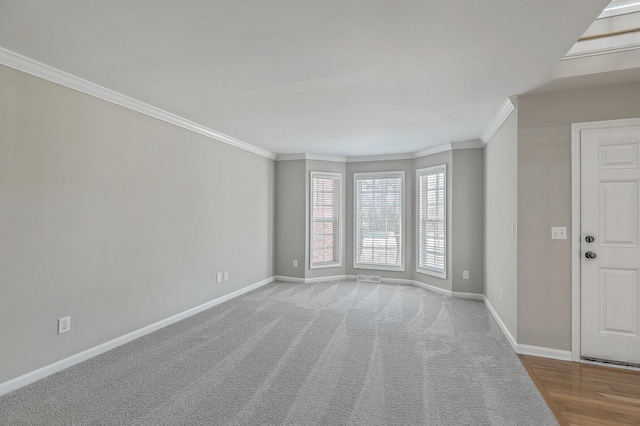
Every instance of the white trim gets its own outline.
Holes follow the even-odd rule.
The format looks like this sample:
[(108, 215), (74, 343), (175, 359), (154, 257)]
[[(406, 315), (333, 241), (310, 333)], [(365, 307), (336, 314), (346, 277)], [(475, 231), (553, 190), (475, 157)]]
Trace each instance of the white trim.
[(484, 302), (489, 311), (492, 315), (510, 344), (515, 352), (518, 353), (517, 349), (517, 344), (516, 340), (510, 332), (495, 309), (493, 307), (486, 296), (483, 295)]
[(270, 283), (274, 281), (274, 277), (270, 277), (241, 289), (215, 299), (144, 327), (91, 348), (20, 376), (0, 384), (0, 396), (8, 393), (55, 373), (65, 369), (136, 339), (196, 314)]
[(570, 351), (561, 350), (550, 348), (529, 345), (523, 344), (519, 344), (510, 332), (498, 314), (489, 301), (486, 296), (483, 295), (484, 303), (498, 324), (516, 354), (527, 355), (560, 360), (567, 361), (572, 360)]
[(448, 151), (460, 149), (472, 149), (483, 148), (486, 143), (480, 139), (475, 140), (452, 142), (417, 152), (414, 153), (379, 155), (343, 157), (339, 156), (325, 156), (301, 153), (295, 154), (277, 154), (275, 161), (312, 160), (346, 163), (371, 162), (384, 161), (412, 160)]
[(272, 160), (276, 159), (276, 154), (211, 129), (176, 115), (101, 86), (16, 53), (0, 47), (0, 63), (9, 67), (46, 80), (106, 101), (146, 115), (194, 132), (207, 137), (236, 147)]
[(486, 145), (504, 123), (509, 116), (514, 110), (517, 102), (517, 97), (510, 97), (505, 100), (500, 108), (482, 135), (481, 140), (484, 145)]
[(304, 282), (307, 283), (315, 283), (327, 281), (338, 281), (345, 280), (347, 276), (343, 275), (338, 275), (334, 276), (317, 277), (311, 278), (306, 278)]
[[(406, 196), (405, 192), (406, 186), (406, 174), (404, 170), (398, 171), (366, 172), (353, 173), (353, 269), (396, 271), (399, 272), (405, 272), (406, 241), (406, 211), (405, 207), (406, 203)], [(357, 184), (359, 179), (374, 179), (396, 178), (401, 177), (400, 202), (400, 232), (400, 266), (378, 264), (358, 263), (356, 253), (357, 249), (356, 245), (358, 228), (357, 225), (357, 205), (358, 199)]]
[(580, 148), (581, 132), (585, 130), (634, 126), (640, 125), (640, 118), (623, 119), (576, 123), (571, 124), (571, 201), (572, 215), (571, 232), (572, 236), (571, 245), (571, 260), (572, 264), (571, 273), (572, 305), (572, 344), (571, 359), (576, 362), (583, 362), (580, 358), (581, 338), (581, 321), (580, 317), (581, 303), (581, 296), (580, 292), (581, 282), (581, 200), (580, 190), (581, 174)]
[(483, 294), (464, 292), (452, 292), (452, 297), (473, 300), (484, 301), (484, 296)]
[[(344, 245), (343, 230), (346, 225), (344, 218), (345, 216), (344, 211), (342, 190), (343, 186), (343, 174), (341, 173), (312, 170), (309, 175), (309, 265), (309, 269), (335, 268), (342, 266)], [(334, 201), (337, 206), (337, 235), (333, 235), (337, 240), (335, 257), (337, 260), (333, 262), (322, 263), (314, 264), (313, 259), (314, 253), (313, 249), (314, 215), (313, 203), (314, 203), (313, 181), (315, 177), (323, 177), (337, 181), (334, 197)]]
[(303, 278), (283, 276), (275, 276), (273, 281), (279, 281), (286, 282), (307, 284), (308, 283), (313, 283), (329, 281), (343, 280), (347, 279), (351, 279), (351, 278), (355, 280), (355, 276), (336, 275), (334, 276), (328, 276), (308, 278)]
[[(453, 295), (452, 291), (448, 290), (435, 286), (415, 280), (407, 280), (408, 282), (409, 283), (413, 285), (429, 291), (441, 294), (449, 297), (453, 297)], [(384, 278), (383, 281), (385, 280)]]
[(440, 153), (445, 152), (452, 150), (452, 146), (449, 142), (449, 144), (447, 144), (417, 152), (412, 155), (412, 158), (415, 159)]
[(304, 278), (292, 277), (276, 275), (275, 277), (274, 275), (274, 281), (279, 281), (297, 283), (305, 283), (305, 279)]
[(302, 160), (306, 160), (306, 154), (277, 154), (275, 161), (289, 161)]
[(281, 161), (304, 160), (329, 161), (330, 162), (339, 162), (343, 163), (347, 162), (347, 158), (339, 156), (327, 156), (310, 154), (302, 153), (297, 154), (279, 154), (275, 157), (275, 161)]
[(383, 155), (361, 156), (347, 157), (346, 161), (349, 163), (379, 161), (407, 160), (413, 159), (414, 158), (412, 154), (392, 154), (390, 155)]
[(561, 350), (543, 347), (527, 345), (523, 344), (517, 344), (515, 350), (517, 354), (534, 356), (538, 357), (554, 359), (564, 361), (572, 361), (572, 355), (571, 351)]
[(580, 207), (581, 201), (580, 191), (581, 175), (580, 140), (581, 128), (574, 123), (571, 127), (572, 136), (571, 137), (571, 214), (572, 218), (571, 229), (571, 260), (572, 316), (572, 360), (576, 362), (580, 362), (580, 326), (581, 322), (580, 317), (580, 279), (580, 249), (581, 245), (580, 241), (581, 231)]
[(451, 150), (466, 149), (475, 149), (482, 148), (486, 145), (485, 144), (482, 140), (478, 139), (475, 139), (475, 140), (451, 142)]
[[(415, 192), (414, 196), (415, 204), (415, 212), (414, 210), (415, 220), (415, 256), (416, 272), (419, 273), (432, 276), (443, 279), (447, 279), (447, 269), (449, 260), (447, 255), (448, 243), (448, 223), (447, 219), (449, 210), (447, 205), (448, 199), (447, 195), (448, 189), (447, 167), (445, 163), (439, 165), (418, 169), (416, 169), (415, 175)], [(420, 177), (439, 173), (442, 172), (444, 176), (444, 193), (443, 197), (444, 207), (444, 217), (443, 221), (444, 227), (444, 265), (443, 272), (420, 267), (420, 237), (419, 233), (420, 227)]]

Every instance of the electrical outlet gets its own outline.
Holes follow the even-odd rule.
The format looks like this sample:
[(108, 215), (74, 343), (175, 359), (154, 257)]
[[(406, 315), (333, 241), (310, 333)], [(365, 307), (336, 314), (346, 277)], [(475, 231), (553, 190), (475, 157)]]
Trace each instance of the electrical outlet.
[(70, 316), (66, 316), (68, 317), (59, 318), (58, 321), (58, 334), (62, 334), (70, 331)]
[(463, 279), (468, 280), (469, 278), (469, 271), (463, 271)]
[(500, 290), (500, 302), (503, 302), (503, 292), (504, 291)]
[(298, 266), (298, 262), (297, 260), (293, 260), (293, 267), (297, 267)]
[(224, 272), (224, 281), (228, 281), (229, 277), (229, 273), (228, 272)]
[(216, 275), (216, 282), (218, 283), (222, 281), (223, 280), (223, 276), (222, 272), (217, 272)]

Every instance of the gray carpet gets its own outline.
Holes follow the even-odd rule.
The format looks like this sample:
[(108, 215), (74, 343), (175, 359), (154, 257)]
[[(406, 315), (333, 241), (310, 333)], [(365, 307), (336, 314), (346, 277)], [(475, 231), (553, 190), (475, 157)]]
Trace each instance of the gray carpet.
[(423, 425), (557, 425), (556, 421), (489, 312), (481, 302), (446, 297), (410, 286), (345, 281), (311, 284), (273, 283), (96, 357), (0, 398), (0, 425)]

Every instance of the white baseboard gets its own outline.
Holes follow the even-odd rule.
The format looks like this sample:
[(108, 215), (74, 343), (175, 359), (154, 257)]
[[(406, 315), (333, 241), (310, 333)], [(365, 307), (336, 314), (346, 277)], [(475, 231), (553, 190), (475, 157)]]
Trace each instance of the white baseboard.
[(528, 355), (565, 361), (572, 361), (572, 353), (568, 351), (549, 348), (529, 345), (517, 343), (516, 341), (500, 317), (487, 298), (483, 296), (485, 304), (507, 338), (515, 353), (522, 355)]
[(184, 319), (258, 288), (274, 281), (274, 276), (253, 284), (180, 313), (129, 333), (81, 352), (0, 384), (0, 396), (8, 393), (55, 373), (115, 348), (150, 333)]
[(476, 293), (460, 292), (452, 292), (452, 296), (458, 298), (468, 299), (473, 300), (484, 301), (484, 296), (485, 295)]
[(346, 275), (338, 275), (334, 276), (319, 277), (311, 278), (307, 278), (305, 279), (305, 283), (314, 283), (326, 281), (337, 281), (344, 280), (346, 279)]
[(415, 286), (434, 292), (447, 296), (452, 297), (453, 293), (449, 290), (444, 289), (428, 284), (419, 281), (413, 280), (411, 280), (410, 283)]
[(515, 352), (518, 353), (517, 348), (517, 343), (515, 339), (506, 326), (500, 317), (487, 298), (483, 296), (484, 301), (489, 311), (492, 315), (500, 327)]
[(572, 361), (572, 353), (569, 351), (529, 345), (523, 344), (517, 344), (515, 351), (519, 354), (553, 359), (565, 361)]
[(302, 278), (295, 277), (281, 276), (278, 275), (274, 276), (274, 281), (279, 281), (297, 283), (304, 283), (306, 279)]
[(281, 276), (278, 275), (273, 277), (275, 281), (279, 281), (297, 283), (314, 283), (321, 282), (330, 281), (345, 280), (350, 276), (343, 275), (329, 276), (324, 277), (304, 278)]

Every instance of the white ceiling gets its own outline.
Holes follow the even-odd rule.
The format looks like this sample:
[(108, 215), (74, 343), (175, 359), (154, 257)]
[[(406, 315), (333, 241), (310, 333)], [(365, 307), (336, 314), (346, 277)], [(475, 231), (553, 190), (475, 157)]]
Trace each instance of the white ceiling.
[(384, 155), (417, 152), (457, 141), (479, 139), (507, 96), (525, 93), (541, 83), (607, 4), (609, 0), (441, 0), (321, 0), (222, 1), (200, 0), (131, 0), (127, 1), (47, 0), (20, 1), (0, 0), (0, 46), (58, 69), (185, 118), (255, 146), (279, 154), (301, 153), (338, 156)]

